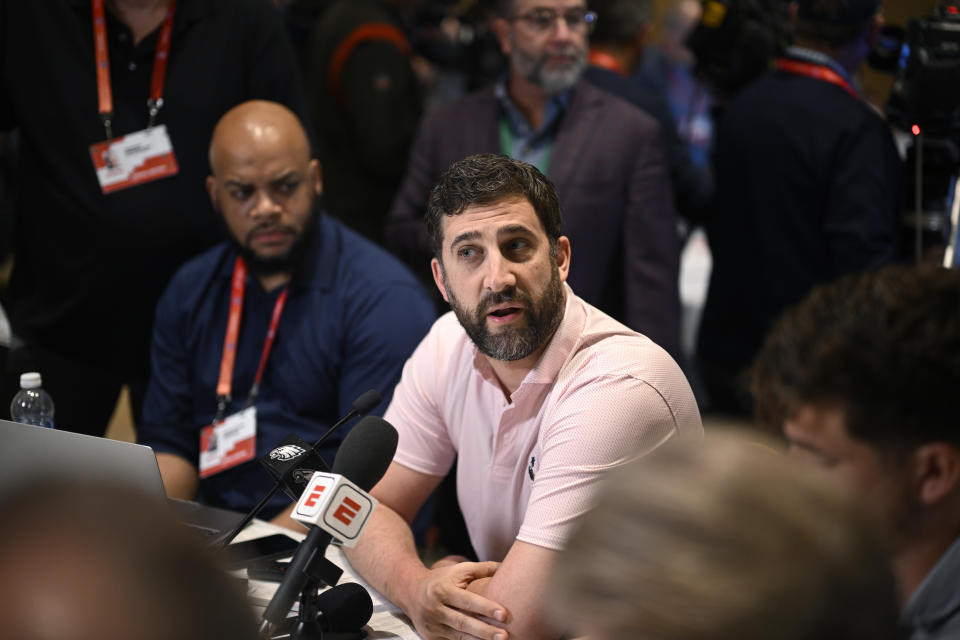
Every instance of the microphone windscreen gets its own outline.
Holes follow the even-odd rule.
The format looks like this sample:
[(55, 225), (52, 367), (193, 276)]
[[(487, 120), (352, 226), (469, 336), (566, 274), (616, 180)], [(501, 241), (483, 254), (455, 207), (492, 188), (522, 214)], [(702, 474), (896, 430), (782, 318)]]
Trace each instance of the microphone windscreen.
[(381, 395), (374, 389), (370, 389), (357, 398), (353, 403), (352, 408), (357, 414), (362, 416), (367, 414), (375, 408), (381, 403)]
[(359, 421), (349, 432), (340, 446), (334, 461), (332, 472), (344, 476), (365, 491), (370, 491), (385, 473), (392, 460), (397, 448), (398, 436), (396, 429), (386, 421), (376, 416), (367, 416)]
[(356, 583), (343, 583), (320, 593), (316, 600), (317, 608), (323, 615), (323, 630), (330, 632), (353, 632), (358, 631), (372, 618), (373, 608), (372, 598), (364, 587)]

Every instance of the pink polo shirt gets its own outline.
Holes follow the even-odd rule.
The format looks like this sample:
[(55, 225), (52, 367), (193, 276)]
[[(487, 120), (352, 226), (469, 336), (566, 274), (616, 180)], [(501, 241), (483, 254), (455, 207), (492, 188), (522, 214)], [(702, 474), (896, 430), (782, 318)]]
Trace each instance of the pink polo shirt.
[(459, 451), (457, 478), (458, 497), (472, 543), (481, 560), (502, 560), (515, 539), (555, 550), (562, 549), (576, 519), (590, 508), (597, 482), (605, 471), (644, 455), (671, 439), (702, 436), (702, 426), (693, 393), (679, 367), (662, 348), (576, 297), (567, 285), (564, 318), (544, 353), (508, 402), (485, 357), (478, 351), (451, 311), (438, 319), (405, 366), (385, 418), (399, 430), (399, 445), (394, 461), (413, 470), (435, 476), (446, 475)]

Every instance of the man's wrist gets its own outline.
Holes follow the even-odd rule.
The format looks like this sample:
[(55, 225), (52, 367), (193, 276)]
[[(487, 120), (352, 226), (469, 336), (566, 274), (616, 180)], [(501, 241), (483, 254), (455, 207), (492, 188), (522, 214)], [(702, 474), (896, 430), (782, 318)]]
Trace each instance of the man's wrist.
[(420, 583), (429, 575), (430, 571), (417, 557), (406, 563), (399, 563), (392, 572), (396, 578), (392, 589), (390, 589), (389, 599), (399, 606), (409, 616), (417, 600), (417, 593)]

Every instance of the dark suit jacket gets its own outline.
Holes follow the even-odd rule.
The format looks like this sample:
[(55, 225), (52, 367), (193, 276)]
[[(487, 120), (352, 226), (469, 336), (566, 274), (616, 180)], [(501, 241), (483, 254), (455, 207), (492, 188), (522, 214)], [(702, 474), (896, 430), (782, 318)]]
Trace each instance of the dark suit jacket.
[[(572, 244), (572, 263), (568, 282), (579, 296), (654, 340), (677, 358), (679, 351), (679, 311), (678, 278), (680, 246), (668, 172), (657, 123), (632, 105), (581, 80), (552, 147), (548, 176), (557, 188), (563, 213), (563, 231)], [(429, 192), (443, 171), (453, 162), (474, 153), (500, 153), (498, 130), (500, 106), (491, 88), (471, 94), (426, 116), (413, 147), (404, 180), (392, 207), (385, 243), (422, 275), (431, 259), (423, 217)]]

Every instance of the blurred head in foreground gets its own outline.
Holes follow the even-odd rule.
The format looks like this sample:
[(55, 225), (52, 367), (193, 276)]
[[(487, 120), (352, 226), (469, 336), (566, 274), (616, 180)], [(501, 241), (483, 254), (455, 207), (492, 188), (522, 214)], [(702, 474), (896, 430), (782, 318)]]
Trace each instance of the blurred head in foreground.
[(814, 471), (799, 469), (771, 448), (746, 442), (738, 434), (709, 434), (701, 448), (672, 448), (628, 465), (606, 477), (596, 507), (583, 520), (557, 565), (550, 606), (558, 623), (595, 640), (635, 638), (662, 640), (783, 640), (896, 639), (897, 621), (893, 583), (869, 521), (850, 498), (827, 485)]
[(219, 569), (195, 536), (163, 509), (165, 505), (134, 492), (110, 486), (59, 483), (42, 486), (4, 499), (0, 509), (0, 637), (22, 640), (252, 640), (257, 638), (255, 620), (241, 584)]

